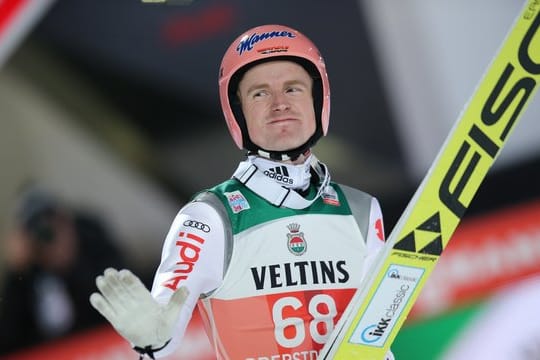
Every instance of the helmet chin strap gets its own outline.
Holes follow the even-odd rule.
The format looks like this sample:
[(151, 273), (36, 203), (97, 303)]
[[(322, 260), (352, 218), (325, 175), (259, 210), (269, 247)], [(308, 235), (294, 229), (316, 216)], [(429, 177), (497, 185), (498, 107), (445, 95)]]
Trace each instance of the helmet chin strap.
[(302, 155), (308, 154), (310, 150), (315, 144), (321, 136), (319, 129), (316, 130), (313, 135), (303, 144), (296, 148), (284, 151), (271, 151), (263, 149), (257, 145), (252, 142), (249, 136), (245, 136), (246, 148), (248, 151), (248, 155), (257, 155), (271, 160), (284, 161), (295, 161)]
[(283, 161), (294, 161), (298, 159), (300, 155), (309, 153), (310, 149), (309, 148), (305, 149), (302, 146), (302, 149), (297, 151), (291, 152), (282, 152), (268, 151), (261, 149), (254, 151), (248, 151), (248, 155), (255, 155), (272, 160)]

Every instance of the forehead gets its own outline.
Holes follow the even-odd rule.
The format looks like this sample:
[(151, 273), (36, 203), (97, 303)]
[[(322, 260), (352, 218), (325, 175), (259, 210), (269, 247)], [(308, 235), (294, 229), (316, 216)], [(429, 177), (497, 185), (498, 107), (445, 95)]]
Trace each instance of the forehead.
[(248, 83), (250, 84), (255, 83), (267, 83), (273, 81), (310, 81), (311, 78), (308, 72), (300, 65), (294, 61), (286, 60), (277, 60), (260, 63), (248, 69), (240, 81), (240, 85)]

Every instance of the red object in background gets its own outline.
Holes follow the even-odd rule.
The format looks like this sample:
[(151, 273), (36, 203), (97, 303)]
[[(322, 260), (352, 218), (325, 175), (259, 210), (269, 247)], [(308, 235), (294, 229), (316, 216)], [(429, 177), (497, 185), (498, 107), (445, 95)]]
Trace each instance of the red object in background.
[(540, 201), (507, 208), (482, 216), (465, 220), (457, 229), (431, 275), (410, 314), (410, 319), (425, 317), (448, 311), (459, 306), (484, 299), (506, 286), (536, 274), (540, 274)]
[[(130, 346), (111, 326), (106, 325), (61, 340), (55, 341), (30, 349), (2, 357), (5, 360), (75, 360), (132, 360), (137, 358), (137, 354)], [(194, 312), (192, 320), (188, 326), (187, 331), (179, 350), (174, 354), (165, 359), (169, 360), (215, 360), (215, 356), (206, 335), (198, 312)]]
[(0, 67), (6, 60), (35, 24), (43, 15), (47, 9), (54, 0), (0, 0)]
[(167, 46), (172, 47), (188, 44), (198, 43), (213, 37), (231, 29), (236, 21), (237, 13), (236, 9), (231, 4), (218, 4), (214, 5), (210, 5), (200, 11), (177, 15), (167, 20), (161, 30), (161, 35), (162, 39)]
[(28, 0), (9, 0), (7, 1), (0, 1), (0, 35), (3, 33), (17, 16), (25, 7)]

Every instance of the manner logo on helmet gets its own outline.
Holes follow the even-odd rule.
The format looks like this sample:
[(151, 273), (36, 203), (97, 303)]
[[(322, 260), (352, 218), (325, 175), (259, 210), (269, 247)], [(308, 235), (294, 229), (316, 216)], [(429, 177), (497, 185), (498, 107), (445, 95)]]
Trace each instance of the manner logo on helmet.
[(245, 51), (251, 51), (256, 43), (269, 39), (277, 37), (285, 37), (294, 38), (297, 36), (293, 33), (288, 31), (271, 31), (269, 32), (265, 32), (260, 34), (254, 33), (252, 35), (243, 37), (240, 42), (236, 49), (240, 55)]
[(304, 234), (300, 231), (299, 233), (300, 225), (296, 223), (292, 223), (286, 226), (291, 231), (287, 235), (288, 242), (287, 243), (289, 251), (293, 254), (299, 256), (305, 253), (307, 249), (307, 244), (304, 238)]

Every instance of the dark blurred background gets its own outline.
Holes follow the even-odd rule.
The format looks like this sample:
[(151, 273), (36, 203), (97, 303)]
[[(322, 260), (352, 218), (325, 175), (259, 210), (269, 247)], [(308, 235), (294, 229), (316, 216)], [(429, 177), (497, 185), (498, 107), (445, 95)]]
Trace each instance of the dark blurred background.
[[(90, 209), (110, 228), (128, 266), (149, 278), (159, 261), (160, 245), (177, 210), (197, 191), (228, 178), (243, 155), (232, 143), (222, 118), (217, 91), (217, 73), (222, 54), (235, 37), (248, 28), (265, 23), (282, 23), (299, 29), (317, 44), (327, 62), (332, 94), (330, 134), (315, 147), (318, 157), (329, 165), (334, 180), (362, 189), (379, 197), (386, 219), (386, 230), (388, 234), (420, 182), (520, 8), (520, 2), (482, 0), (476, 2), (343, 0), (335, 1), (309, 0), (285, 1), (207, 0), (155, 3), (132, 0), (97, 1), (93, 0), (21, 1), (0, 1), (0, 40), (10, 44), (0, 48), (0, 149), (2, 169), (0, 188), (0, 230), (9, 231), (18, 194), (27, 184), (36, 182), (76, 208)], [(540, 198), (539, 100), (535, 98), (502, 153), (466, 214), (466, 218)], [(10, 2), (38, 8), (23, 18), (24, 26), (11, 26), (18, 36), (8, 34), (6, 22)]]

